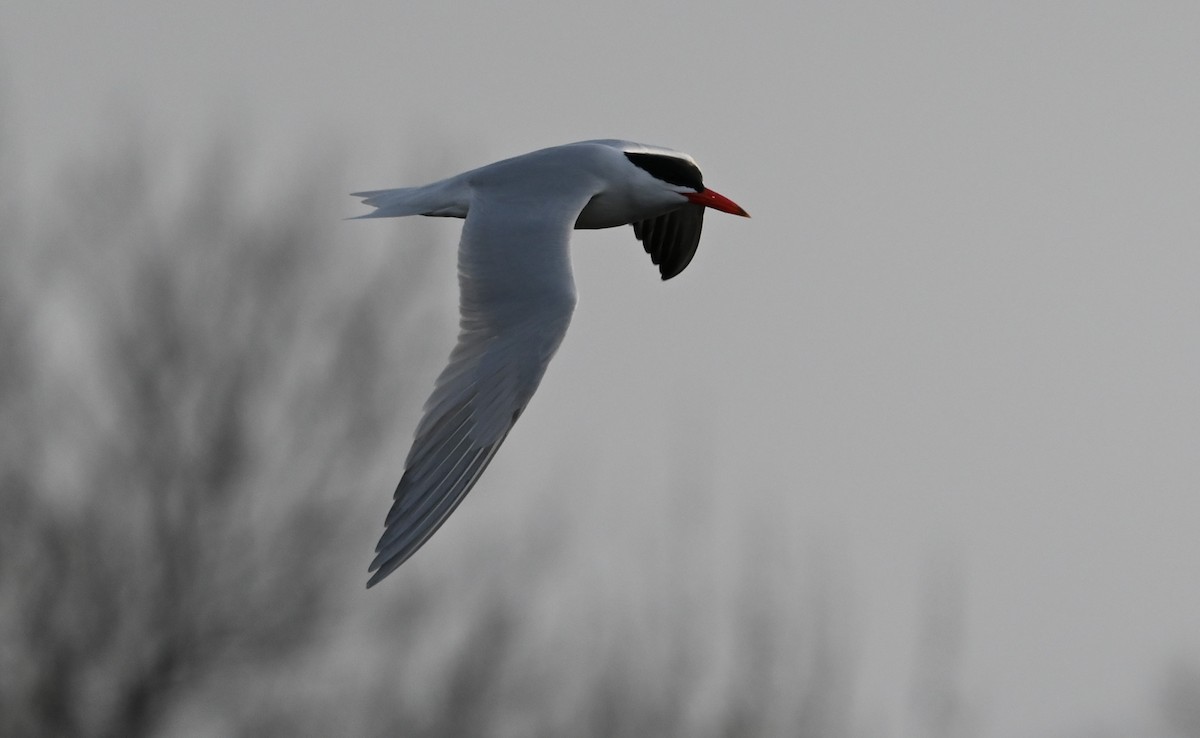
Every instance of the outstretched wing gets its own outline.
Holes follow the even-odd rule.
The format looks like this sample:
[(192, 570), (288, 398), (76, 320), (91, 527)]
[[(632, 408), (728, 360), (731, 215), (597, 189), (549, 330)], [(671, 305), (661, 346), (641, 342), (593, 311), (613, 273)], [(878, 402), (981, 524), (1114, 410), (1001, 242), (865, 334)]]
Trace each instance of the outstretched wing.
[(701, 235), (705, 207), (697, 204), (688, 204), (652, 219), (640, 221), (633, 223), (635, 237), (641, 241), (654, 264), (658, 265), (663, 281), (668, 280), (682, 272), (694, 257)]
[(532, 202), (520, 202), (524, 198), (480, 196), (472, 200), (459, 247), (459, 268), (461, 321), (459, 340), (426, 405), (373, 561), (368, 588), (381, 580), (406, 560), (440, 527), (478, 480), (540, 383), (546, 368), (567, 330), (576, 301), (567, 245), (572, 226), (591, 193), (559, 193), (548, 199), (543, 192)]

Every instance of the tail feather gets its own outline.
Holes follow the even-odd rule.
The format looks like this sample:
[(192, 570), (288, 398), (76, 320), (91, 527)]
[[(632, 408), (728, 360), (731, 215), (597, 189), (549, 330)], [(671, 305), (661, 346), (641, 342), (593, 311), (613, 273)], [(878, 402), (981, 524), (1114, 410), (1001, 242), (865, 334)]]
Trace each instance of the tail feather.
[(422, 188), (398, 188), (392, 189), (366, 191), (351, 193), (353, 197), (363, 198), (362, 203), (377, 209), (372, 212), (357, 216), (350, 219), (361, 219), (385, 217), (394, 217), (423, 214), (423, 208), (416, 194)]
[(424, 186), (355, 192), (351, 196), (363, 198), (363, 204), (377, 208), (372, 212), (351, 218), (360, 219), (421, 215), (465, 218), (467, 213), (468, 200), (465, 186), (455, 178)]

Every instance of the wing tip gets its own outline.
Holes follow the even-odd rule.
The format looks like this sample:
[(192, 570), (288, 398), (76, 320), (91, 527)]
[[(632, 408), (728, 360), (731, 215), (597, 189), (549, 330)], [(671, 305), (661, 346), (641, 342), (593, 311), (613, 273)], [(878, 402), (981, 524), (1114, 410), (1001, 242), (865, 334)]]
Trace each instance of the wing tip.
[(640, 241), (651, 260), (659, 269), (662, 281), (670, 280), (684, 271), (690, 264), (696, 255), (702, 230), (704, 211), (704, 206), (692, 204), (670, 211), (652, 219), (633, 223), (635, 237)]
[[(377, 555), (368, 568), (368, 573), (372, 574), (365, 585), (368, 590), (373, 587), (389, 575), (405, 561), (408, 557), (403, 555), (393, 555), (390, 559), (386, 559), (381, 555)], [(411, 555), (412, 551), (408, 553)]]

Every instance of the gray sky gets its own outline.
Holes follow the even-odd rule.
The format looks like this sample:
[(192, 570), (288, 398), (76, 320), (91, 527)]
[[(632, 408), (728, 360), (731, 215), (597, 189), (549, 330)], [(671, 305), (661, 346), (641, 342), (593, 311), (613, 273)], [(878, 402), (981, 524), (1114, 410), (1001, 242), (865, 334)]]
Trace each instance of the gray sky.
[[(914, 638), (923, 575), (932, 561), (958, 556), (966, 582), (964, 690), (988, 736), (1070, 735), (1086, 727), (1137, 721), (1150, 710), (1167, 660), (1180, 653), (1200, 659), (1200, 494), (1200, 289), (1200, 84), (1200, 5), (1179, 3), (1033, 2), (966, 4), (509, 3), (472, 7), (457, 4), (266, 2), (71, 4), (16, 0), (0, 8), (0, 88), (6, 144), (24, 182), (49, 201), (67, 158), (126, 140), (131, 123), (149, 136), (169, 162), (197, 156), (218, 132), (239, 140), (264, 184), (302, 168), (296, 156), (344, 159), (348, 179), (331, 193), (407, 184), (404, 162), (453, 171), (546, 145), (593, 137), (629, 138), (686, 150), (699, 160), (709, 184), (749, 209), (752, 221), (710, 215), (699, 257), (684, 276), (664, 286), (629, 232), (579, 233), (575, 253), (580, 303), (571, 332), (523, 422), (489, 472), (498, 491), (552, 478), (547, 453), (580, 459), (591, 489), (654, 496), (677, 474), (681, 455), (699, 443), (722, 506), (767, 511), (798, 538), (834, 544), (853, 583), (860, 702), (889, 735), (903, 735)], [(363, 230), (406, 226), (352, 223), (337, 247), (351, 251)], [(453, 310), (453, 276), (446, 272), (445, 308)], [(451, 524), (431, 545), (454, 545)], [(452, 240), (455, 223), (436, 228)]]

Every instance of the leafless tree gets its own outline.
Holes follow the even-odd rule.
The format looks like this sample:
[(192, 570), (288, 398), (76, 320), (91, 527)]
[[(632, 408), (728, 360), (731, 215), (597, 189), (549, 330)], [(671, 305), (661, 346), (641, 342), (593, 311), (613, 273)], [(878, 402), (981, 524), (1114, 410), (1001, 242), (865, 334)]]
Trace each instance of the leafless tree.
[(974, 733), (968, 703), (961, 691), (960, 673), (965, 643), (965, 580), (958, 564), (951, 557), (930, 560), (927, 566), (921, 602), (923, 609), (915, 653), (916, 664), (912, 680), (915, 733), (933, 738), (966, 738)]
[[(419, 293), (425, 260), (418, 258), (369, 274), (360, 260), (341, 258), (331, 244), (331, 194), (315, 187), (338, 182), (328, 171), (311, 172), (265, 202), (241, 190), (231, 147), (217, 147), (176, 203), (165, 203), (136, 149), (76, 172), (64, 197), (73, 204), (39, 235), (38, 268), (23, 274), (38, 285), (6, 285), (0, 305), (0, 329), (10, 350), (0, 357), (0, 407), (9, 441), (19, 428), (19, 452), (7, 443), (0, 475), (0, 635), (1, 639), (0, 735), (136, 736), (154, 734), (181, 697), (220, 674), (279, 666), (300, 651), (326, 617), (335, 567), (345, 562), (334, 542), (347, 518), (345, 492), (356, 493), (355, 467), (377, 452), (394, 394), (392, 374), (403, 369), (386, 356), (382, 307), (402, 321), (404, 302)], [(39, 324), (59, 332), (37, 345), (30, 330)], [(38, 295), (41, 304), (14, 304), (18, 295)]]
[(1183, 738), (1200, 738), (1200, 666), (1181, 659), (1168, 668), (1161, 698), (1162, 713), (1171, 734)]

